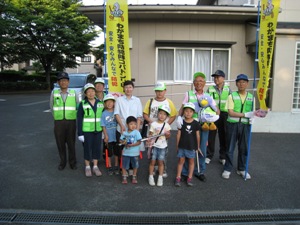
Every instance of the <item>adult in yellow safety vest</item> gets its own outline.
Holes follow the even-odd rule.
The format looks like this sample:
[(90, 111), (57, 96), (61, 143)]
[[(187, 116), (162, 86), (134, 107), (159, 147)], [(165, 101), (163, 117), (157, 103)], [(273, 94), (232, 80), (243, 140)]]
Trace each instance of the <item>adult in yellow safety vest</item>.
[(218, 132), (219, 144), (219, 162), (224, 165), (225, 163), (225, 157), (227, 145), (226, 144), (226, 126), (228, 114), (228, 110), (225, 107), (229, 94), (231, 94), (231, 90), (229, 86), (225, 84), (225, 73), (221, 70), (216, 70), (214, 74), (211, 75), (213, 78), (215, 85), (211, 86), (207, 89), (207, 93), (215, 100), (220, 111), (219, 119), (215, 123), (217, 130), (210, 130), (209, 133), (207, 149), (207, 155), (205, 161), (208, 165), (214, 156), (215, 150), (215, 137)]
[[(84, 153), (85, 169), (85, 173), (86, 177), (91, 177), (93, 172), (97, 176), (101, 176), (102, 174), (98, 166), (98, 162), (100, 158), (102, 141), (102, 133), (101, 120), (102, 112), (104, 108), (104, 104), (100, 100), (95, 97), (95, 88), (93, 84), (88, 83), (84, 87), (85, 98), (79, 105), (77, 115), (78, 137), (79, 141), (84, 142)], [(91, 169), (91, 163), (93, 163), (93, 169)]]
[[(200, 72), (196, 72), (193, 76), (193, 80), (194, 90), (189, 91), (185, 93), (185, 96), (178, 114), (177, 121), (177, 127), (180, 129), (183, 122), (182, 116), (183, 114), (183, 107), (185, 103), (189, 102), (193, 103), (195, 107), (195, 111), (193, 115), (193, 118), (198, 121), (201, 121), (198, 119), (200, 119), (198, 115), (199, 111), (202, 109), (200, 105), (199, 99), (203, 96), (206, 95), (210, 98), (208, 94), (204, 92), (204, 88), (206, 83), (206, 76), (204, 73)], [(208, 138), (209, 131), (207, 130), (203, 130), (201, 126), (200, 133), (200, 148), (202, 152), (202, 154), (196, 153), (199, 157), (200, 171), (199, 173), (197, 167), (195, 167), (194, 174), (199, 180), (205, 182), (207, 179), (205, 175), (206, 167), (205, 161), (206, 155), (206, 150)], [(182, 170), (182, 175), (187, 177), (188, 173), (188, 165), (189, 164), (185, 163)], [(217, 107), (217, 114), (219, 114), (219, 110), (216, 105), (216, 103), (212, 98), (212, 104), (216, 109)]]
[(54, 133), (59, 154), (60, 158), (60, 162), (58, 168), (59, 170), (63, 170), (67, 163), (67, 146), (68, 148), (68, 159), (70, 168), (74, 170), (77, 169), (76, 162), (75, 144), (76, 136), (76, 118), (77, 106), (79, 102), (79, 98), (75, 91), (68, 88), (69, 84), (69, 75), (64, 72), (60, 72), (57, 77), (57, 82), (60, 88), (52, 90), (50, 97), (50, 109), (52, 113), (54, 120)]
[(235, 146), (238, 141), (238, 157), (237, 174), (247, 179), (251, 179), (250, 173), (245, 174), (247, 158), (248, 156), (248, 141), (250, 134), (250, 125), (252, 120), (254, 116), (253, 109), (255, 108), (254, 99), (252, 94), (246, 91), (247, 86), (249, 81), (248, 76), (244, 74), (239, 74), (236, 79), (236, 85), (239, 91), (232, 92), (229, 96), (226, 105), (226, 109), (228, 109), (227, 129), (227, 139), (226, 160), (223, 171), (222, 176), (225, 179), (229, 179), (233, 166), (233, 161)]

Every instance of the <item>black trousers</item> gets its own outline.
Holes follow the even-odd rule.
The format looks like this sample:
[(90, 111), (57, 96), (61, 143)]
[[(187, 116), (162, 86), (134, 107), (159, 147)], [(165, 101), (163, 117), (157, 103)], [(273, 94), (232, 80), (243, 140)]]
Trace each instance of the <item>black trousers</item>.
[(215, 143), (216, 135), (218, 132), (219, 144), (219, 159), (225, 159), (226, 157), (226, 150), (227, 146), (226, 135), (226, 122), (228, 117), (228, 113), (226, 112), (221, 112), (220, 115), (219, 120), (216, 121), (215, 124), (217, 126), (217, 130), (209, 131), (208, 143), (207, 150), (207, 158), (211, 159), (214, 157), (215, 151)]
[(68, 160), (70, 165), (75, 165), (76, 163), (75, 143), (76, 133), (76, 120), (55, 120), (54, 123), (54, 133), (58, 150), (60, 158), (60, 165), (61, 165), (65, 166), (67, 162), (67, 147), (68, 149)]

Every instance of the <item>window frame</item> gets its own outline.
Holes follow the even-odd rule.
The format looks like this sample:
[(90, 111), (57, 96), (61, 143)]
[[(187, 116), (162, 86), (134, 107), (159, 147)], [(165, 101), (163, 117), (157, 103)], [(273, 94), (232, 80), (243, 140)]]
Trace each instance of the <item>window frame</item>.
[(208, 83), (213, 82), (211, 75), (215, 70), (219, 69), (224, 70), (220, 68), (213, 69), (213, 52), (216, 51), (227, 51), (228, 53), (228, 60), (227, 65), (228, 71), (224, 71), (226, 75), (227, 79), (225, 81), (230, 80), (230, 72), (231, 58), (231, 54), (232, 48), (230, 47), (179, 47), (181, 46), (175, 47), (171, 47), (157, 46), (156, 49), (156, 65), (155, 72), (156, 82), (159, 81), (167, 83), (192, 83), (193, 72), (191, 75), (191, 80), (188, 81), (184, 80), (177, 80), (174, 72), (172, 80), (160, 80), (158, 77), (158, 69), (159, 61), (158, 63), (159, 50), (162, 49), (173, 50), (173, 55), (174, 71), (176, 71), (176, 50), (192, 50), (192, 67), (191, 71), (195, 71), (195, 51), (197, 50), (210, 51), (210, 74), (206, 74)]

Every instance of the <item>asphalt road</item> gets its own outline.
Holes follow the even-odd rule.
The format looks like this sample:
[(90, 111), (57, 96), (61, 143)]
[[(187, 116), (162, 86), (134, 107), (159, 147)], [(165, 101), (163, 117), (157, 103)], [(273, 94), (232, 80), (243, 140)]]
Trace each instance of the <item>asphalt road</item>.
[[(194, 188), (183, 185), (179, 188), (175, 187), (173, 183), (175, 176), (177, 159), (175, 153), (175, 131), (172, 131), (172, 136), (170, 142), (168, 160), (168, 178), (164, 179), (164, 187), (152, 187), (148, 185), (147, 178), (148, 162), (145, 153), (138, 172), (138, 184), (121, 185), (121, 176), (110, 176), (105, 173), (102, 177), (85, 178), (84, 174), (83, 151), (81, 144), (77, 142), (77, 149), (78, 169), (74, 171), (67, 166), (62, 172), (57, 169), (59, 159), (54, 138), (52, 117), (49, 111), (49, 94), (24, 94), (20, 95), (0, 95), (0, 210), (18, 210), (68, 212), (147, 213), (206, 213), (216, 212), (285, 210), (300, 210), (300, 153), (299, 149), (300, 141), (300, 134), (291, 134), (253, 133), (252, 136), (249, 169), (252, 179), (245, 181), (234, 172), (229, 180), (225, 180), (221, 177), (222, 167), (216, 156), (207, 167), (207, 182), (204, 183), (194, 178)], [(104, 162), (101, 161), (100, 170), (105, 171)]]

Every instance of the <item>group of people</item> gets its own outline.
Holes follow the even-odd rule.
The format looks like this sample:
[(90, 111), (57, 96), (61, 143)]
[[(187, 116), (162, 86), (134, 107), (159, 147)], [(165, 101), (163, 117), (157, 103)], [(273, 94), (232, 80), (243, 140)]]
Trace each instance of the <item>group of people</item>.
[[(170, 136), (171, 124), (176, 121), (177, 128), (176, 143), (178, 160), (175, 185), (179, 187), (184, 179), (188, 186), (193, 186), (193, 176), (204, 182), (206, 181), (205, 171), (215, 152), (215, 137), (218, 132), (220, 149), (219, 154), (219, 161), (225, 166), (221, 177), (228, 179), (233, 168), (233, 159), (235, 147), (238, 141), (238, 158), (237, 173), (250, 180), (250, 174), (245, 172), (248, 153), (248, 141), (250, 130), (250, 125), (254, 115), (253, 110), (255, 108), (253, 95), (246, 90), (249, 81), (247, 75), (243, 74), (238, 75), (236, 79), (237, 91), (232, 91), (229, 86), (225, 85), (225, 73), (219, 69), (212, 75), (215, 85), (209, 87), (205, 93), (206, 77), (203, 72), (196, 72), (193, 77), (194, 89), (186, 92), (179, 112), (171, 100), (165, 97), (166, 93), (166, 84), (160, 81), (154, 86), (155, 97), (148, 100), (144, 108), (139, 98), (133, 95), (134, 83), (129, 80), (123, 83), (124, 95), (116, 98), (112, 95), (104, 93), (105, 81), (101, 78), (97, 78), (93, 84), (86, 84), (83, 89), (85, 97), (81, 101), (75, 91), (68, 88), (69, 80), (68, 74), (62, 71), (58, 75), (58, 82), (60, 89), (51, 91), (50, 106), (54, 119), (54, 132), (60, 158), (58, 169), (63, 170), (68, 162), (71, 169), (77, 169), (75, 149), (76, 131), (79, 140), (83, 145), (84, 152), (85, 172), (86, 177), (103, 175), (98, 166), (102, 150), (103, 152), (108, 175), (122, 173), (122, 184), (128, 184), (128, 176), (132, 176), (131, 182), (134, 184), (138, 183), (137, 174), (141, 152), (141, 142), (145, 143), (149, 161), (149, 174), (148, 181), (151, 186), (163, 186), (163, 179), (168, 176), (167, 171), (168, 140)], [(213, 113), (219, 116), (215, 124), (217, 129), (207, 129), (203, 124), (203, 106), (199, 100), (204, 98), (209, 102)], [(155, 182), (154, 175), (158, 173), (157, 183)], [(139, 129), (143, 125), (142, 133)]]

